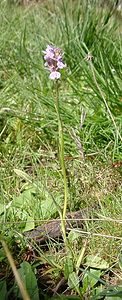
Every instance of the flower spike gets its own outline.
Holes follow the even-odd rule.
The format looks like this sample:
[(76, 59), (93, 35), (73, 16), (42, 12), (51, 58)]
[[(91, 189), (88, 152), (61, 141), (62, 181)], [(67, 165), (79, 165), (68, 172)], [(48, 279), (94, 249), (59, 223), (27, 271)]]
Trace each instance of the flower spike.
[(44, 64), (45, 66), (50, 72), (49, 78), (52, 80), (59, 79), (61, 77), (60, 70), (66, 67), (66, 65), (67, 64), (63, 63), (63, 54), (60, 48), (55, 47), (51, 45), (48, 45), (45, 51), (43, 51), (44, 55), (45, 64)]

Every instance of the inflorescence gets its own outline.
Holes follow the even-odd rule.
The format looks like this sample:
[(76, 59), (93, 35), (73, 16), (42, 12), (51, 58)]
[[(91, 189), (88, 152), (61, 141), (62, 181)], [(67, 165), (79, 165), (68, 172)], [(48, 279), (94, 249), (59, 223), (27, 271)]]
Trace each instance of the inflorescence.
[(53, 80), (58, 79), (62, 76), (61, 75), (60, 70), (66, 67), (66, 64), (63, 63), (63, 54), (60, 48), (55, 47), (51, 45), (48, 45), (45, 51), (43, 51), (44, 54), (45, 66), (50, 72), (49, 78)]

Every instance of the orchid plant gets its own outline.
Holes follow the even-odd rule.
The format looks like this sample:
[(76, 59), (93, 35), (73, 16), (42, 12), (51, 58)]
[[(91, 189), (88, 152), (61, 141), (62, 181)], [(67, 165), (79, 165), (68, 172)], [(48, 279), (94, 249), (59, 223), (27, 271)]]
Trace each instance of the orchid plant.
[(66, 68), (66, 64), (63, 61), (63, 54), (61, 49), (53, 46), (52, 45), (48, 45), (45, 51), (43, 51), (46, 69), (50, 72), (49, 79), (54, 80), (55, 91), (54, 102), (58, 120), (59, 143), (59, 151), (60, 161), (64, 185), (64, 201), (63, 210), (60, 214), (61, 220), (61, 224), (64, 241), (64, 242), (67, 248), (66, 230), (65, 226), (66, 216), (66, 212), (68, 201), (68, 190), (66, 172), (65, 162), (64, 155), (64, 144), (63, 131), (63, 127), (60, 115), (59, 106), (59, 86), (58, 82), (61, 77), (61, 69), (62, 69)]

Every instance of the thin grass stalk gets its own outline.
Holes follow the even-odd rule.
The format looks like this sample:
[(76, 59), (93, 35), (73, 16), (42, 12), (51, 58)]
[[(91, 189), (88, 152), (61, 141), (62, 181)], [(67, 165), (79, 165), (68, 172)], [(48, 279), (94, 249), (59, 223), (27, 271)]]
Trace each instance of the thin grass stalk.
[(25, 286), (21, 278), (17, 269), (13, 258), (10, 252), (6, 243), (4, 243), (6, 242), (2, 240), (1, 242), (7, 257), (13, 272), (17, 283), (23, 298), (23, 300), (31, 300), (29, 296)]
[(122, 137), (117, 127), (116, 123), (109, 107), (107, 102), (101, 89), (97, 81), (93, 65), (91, 59), (89, 61), (93, 77), (94, 81), (94, 82), (96, 86), (99, 91), (104, 103), (109, 116), (112, 121), (115, 128), (116, 134), (117, 137), (118, 135), (122, 143)]
[(77, 261), (76, 266), (76, 274), (78, 275), (82, 261), (85, 253), (88, 240), (85, 240), (84, 244), (80, 252), (80, 254)]
[[(90, 238), (94, 236), (103, 237), (103, 238), (112, 239), (121, 240), (122, 242), (122, 237), (111, 235), (97, 233), (93, 233), (89, 231), (84, 231), (76, 229), (73, 230), (77, 233), (81, 233), (81, 236), (83, 234), (89, 236)], [(71, 230), (69, 227), (68, 230)]]

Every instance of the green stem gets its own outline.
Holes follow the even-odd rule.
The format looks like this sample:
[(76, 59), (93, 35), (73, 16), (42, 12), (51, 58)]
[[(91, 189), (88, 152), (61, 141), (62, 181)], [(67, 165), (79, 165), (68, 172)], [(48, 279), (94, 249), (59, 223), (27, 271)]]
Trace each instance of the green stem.
[(10, 252), (6, 243), (4, 243), (6, 242), (2, 240), (1, 242), (7, 257), (13, 272), (17, 283), (19, 288), (22, 295), (23, 300), (30, 300), (30, 298), (25, 286), (16, 267), (14, 260)]
[(64, 155), (64, 144), (63, 131), (63, 127), (62, 122), (60, 117), (59, 106), (59, 90), (58, 81), (56, 84), (56, 92), (55, 103), (55, 107), (58, 119), (58, 123), (59, 139), (59, 153), (61, 166), (63, 178), (64, 184), (64, 204), (62, 218), (62, 229), (65, 242), (67, 243), (66, 240), (66, 232), (65, 225), (66, 213), (68, 198), (68, 187), (67, 182), (66, 171)]

